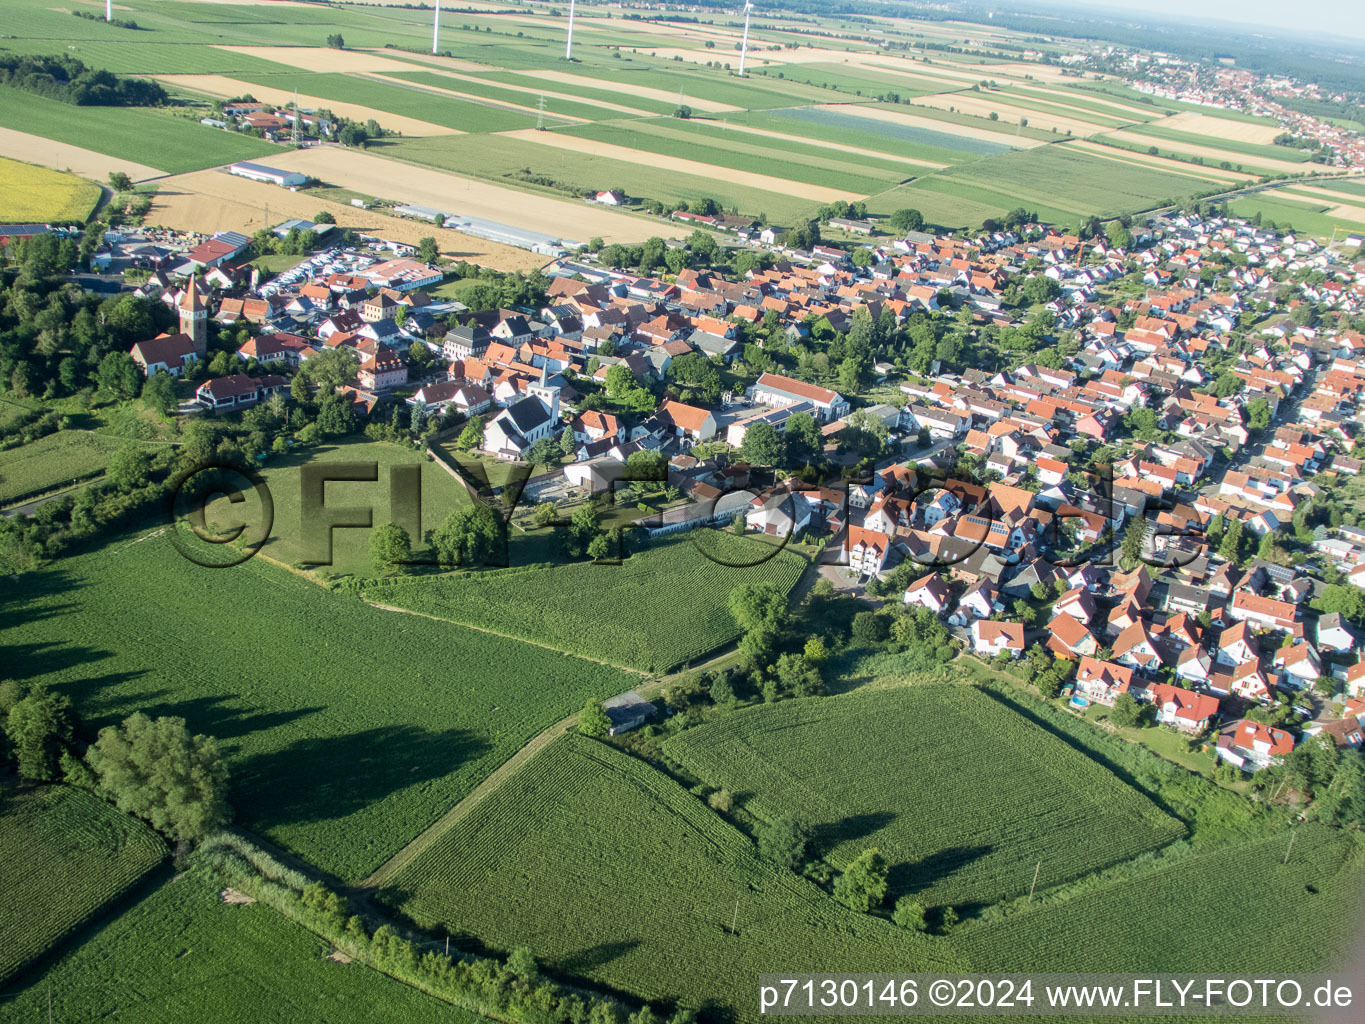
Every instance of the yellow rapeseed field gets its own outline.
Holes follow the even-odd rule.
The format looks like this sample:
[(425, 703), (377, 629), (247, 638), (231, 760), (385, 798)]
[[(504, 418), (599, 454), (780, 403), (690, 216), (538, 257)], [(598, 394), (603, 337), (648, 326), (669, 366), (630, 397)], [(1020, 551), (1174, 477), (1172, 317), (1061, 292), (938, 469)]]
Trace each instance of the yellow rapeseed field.
[(99, 186), (74, 175), (0, 157), (0, 223), (46, 223), (72, 220), (83, 221), (91, 214), (100, 196)]

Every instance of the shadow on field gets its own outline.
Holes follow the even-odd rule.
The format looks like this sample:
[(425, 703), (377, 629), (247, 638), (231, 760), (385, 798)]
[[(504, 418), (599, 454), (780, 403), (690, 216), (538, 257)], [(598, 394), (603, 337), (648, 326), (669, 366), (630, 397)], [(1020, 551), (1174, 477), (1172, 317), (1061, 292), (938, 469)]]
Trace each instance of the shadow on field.
[(939, 851), (919, 861), (892, 865), (888, 876), (889, 899), (926, 889), (993, 851), (991, 846), (956, 846)]
[(26, 573), (16, 581), (7, 576), (0, 576), (0, 628), (9, 629), (33, 622), (60, 617), (76, 609), (77, 605), (69, 601), (57, 602), (56, 597), (67, 597), (86, 585), (79, 578), (68, 572), (52, 569), (43, 571)]
[(568, 973), (578, 975), (587, 974), (606, 965), (630, 952), (640, 945), (639, 940), (631, 940), (601, 943), (561, 958), (555, 968)]
[(878, 811), (849, 816), (836, 822), (815, 826), (813, 830), (813, 840), (815, 847), (823, 853), (841, 842), (860, 840), (892, 824), (897, 818), (897, 814), (887, 811)]
[(306, 738), (277, 751), (249, 757), (233, 774), (234, 801), (246, 811), (253, 829), (298, 824), (343, 817), (409, 787), (448, 775), (466, 762), (484, 755), (490, 747), (480, 736), (463, 729), (436, 731), (404, 725), (380, 727), (344, 736)]

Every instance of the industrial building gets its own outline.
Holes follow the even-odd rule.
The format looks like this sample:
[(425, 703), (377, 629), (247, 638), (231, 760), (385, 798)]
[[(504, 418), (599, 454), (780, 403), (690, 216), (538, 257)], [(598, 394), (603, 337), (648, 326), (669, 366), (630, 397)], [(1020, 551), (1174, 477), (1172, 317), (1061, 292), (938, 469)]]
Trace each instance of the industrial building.
[(243, 161), (229, 165), (228, 172), (253, 180), (285, 187), (296, 187), (306, 184), (308, 176), (302, 173), (283, 170), (252, 162)]

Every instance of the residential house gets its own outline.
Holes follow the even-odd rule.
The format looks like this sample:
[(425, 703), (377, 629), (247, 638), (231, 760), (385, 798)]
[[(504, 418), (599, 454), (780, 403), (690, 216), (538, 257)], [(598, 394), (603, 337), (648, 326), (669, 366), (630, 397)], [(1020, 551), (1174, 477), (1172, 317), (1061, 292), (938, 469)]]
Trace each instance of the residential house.
[(942, 614), (947, 608), (950, 596), (949, 587), (942, 577), (935, 573), (924, 577), (913, 583), (906, 590), (903, 598), (905, 605), (917, 605), (927, 608), (937, 614)]
[(983, 656), (994, 656), (1006, 652), (1013, 658), (1021, 657), (1024, 649), (1024, 628), (1020, 622), (1003, 622), (977, 618), (971, 625), (972, 647), (974, 652)]

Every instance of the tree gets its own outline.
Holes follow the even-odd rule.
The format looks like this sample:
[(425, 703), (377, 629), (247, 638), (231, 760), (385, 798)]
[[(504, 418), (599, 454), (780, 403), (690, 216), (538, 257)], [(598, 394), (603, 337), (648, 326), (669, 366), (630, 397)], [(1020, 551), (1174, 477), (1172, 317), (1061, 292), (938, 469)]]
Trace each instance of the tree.
[(790, 817), (783, 816), (757, 828), (757, 847), (760, 856), (773, 865), (793, 871), (799, 870), (804, 861), (808, 839), (805, 830)]
[(1120, 728), (1129, 728), (1140, 724), (1142, 708), (1131, 694), (1125, 692), (1117, 696), (1109, 717), (1112, 724)]
[(417, 259), (421, 262), (430, 265), (434, 264), (439, 255), (439, 248), (435, 237), (426, 236), (418, 240)]
[(869, 848), (856, 858), (835, 881), (833, 891), (836, 898), (852, 909), (863, 912), (868, 912), (881, 904), (885, 897), (888, 885), (889, 864), (878, 848)]
[(370, 555), (375, 568), (382, 574), (390, 574), (399, 570), (411, 561), (411, 539), (407, 531), (399, 524), (389, 522), (380, 525), (372, 531), (370, 542)]
[(610, 544), (606, 535), (600, 533), (591, 539), (587, 546), (587, 555), (595, 561), (601, 561), (609, 558), (611, 553)]
[(1227, 561), (1236, 563), (1241, 558), (1241, 542), (1243, 529), (1241, 521), (1234, 519), (1226, 525), (1218, 551), (1219, 555)]
[(120, 171), (111, 171), (108, 176), (108, 180), (111, 188), (116, 192), (130, 192), (133, 188), (133, 183), (129, 176), (124, 172)]
[(821, 665), (828, 659), (829, 653), (828, 648), (823, 638), (815, 635), (807, 639), (803, 649), (803, 656), (806, 661), (815, 666)]
[(797, 412), (788, 417), (784, 437), (784, 444), (787, 465), (802, 466), (812, 463), (823, 450), (823, 436), (813, 416), (806, 412)]
[(142, 398), (154, 409), (164, 416), (168, 416), (176, 409), (177, 405), (173, 381), (169, 374), (159, 371), (146, 380), (142, 390)]
[(788, 618), (788, 607), (786, 595), (771, 581), (744, 584), (731, 591), (728, 600), (728, 608), (740, 629), (746, 632), (758, 631), (774, 633), (783, 628)]
[(121, 491), (131, 491), (147, 485), (150, 470), (151, 457), (146, 448), (136, 443), (131, 442), (120, 447), (110, 459), (106, 472), (106, 481)]
[(744, 439), (739, 450), (739, 457), (749, 463), (762, 466), (778, 466), (782, 460), (782, 441), (775, 427), (770, 423), (760, 421), (751, 425), (745, 430)]
[(577, 442), (574, 436), (573, 430), (571, 425), (566, 425), (561, 433), (559, 440), (559, 448), (563, 457), (567, 458), (573, 456), (577, 448)]
[(1035, 305), (1047, 303), (1058, 297), (1062, 291), (1057, 281), (1042, 274), (1035, 274), (1025, 280), (1020, 290), (1029, 303)]
[(718, 675), (710, 686), (709, 695), (712, 701), (718, 706), (732, 706), (736, 700), (736, 694), (727, 674), (723, 673)]
[(142, 374), (137, 365), (126, 351), (109, 352), (101, 359), (96, 372), (96, 380), (100, 388), (121, 399), (131, 399), (137, 394), (141, 383)]
[(529, 947), (521, 946), (513, 950), (507, 959), (507, 967), (510, 973), (528, 985), (534, 984), (539, 979), (539, 969), (536, 961)]
[(452, 511), (432, 533), (431, 540), (440, 564), (450, 566), (471, 566), (488, 562), (503, 549), (505, 523), (497, 511), (482, 502), (475, 502)]
[(893, 910), (892, 919), (895, 924), (913, 932), (923, 932), (927, 930), (927, 924), (924, 906), (908, 895), (898, 899)]
[(1141, 517), (1135, 517), (1128, 525), (1125, 530), (1120, 552), (1120, 565), (1124, 572), (1131, 571), (1139, 563), (1146, 535), (1147, 523), (1146, 519)]
[(553, 501), (546, 501), (537, 505), (532, 516), (533, 522), (536, 527), (541, 528), (548, 526), (557, 521), (558, 515), (558, 505)]
[(599, 738), (607, 736), (611, 727), (611, 721), (601, 702), (589, 701), (579, 714), (577, 726), (580, 733), (590, 737)]
[(823, 681), (817, 668), (803, 656), (784, 652), (778, 659), (773, 669), (774, 675), (785, 691), (797, 697), (818, 696), (824, 693)]
[(1264, 431), (1271, 423), (1271, 414), (1269, 404), (1264, 398), (1256, 398), (1248, 402), (1246, 406), (1247, 418), (1247, 426), (1254, 431)]
[(52, 781), (58, 778), (58, 768), (60, 757), (66, 746), (73, 741), (77, 719), (70, 700), (64, 696), (53, 693), (43, 686), (37, 686), (9, 709), (5, 731), (13, 748), (20, 777), (34, 781)]
[(851, 625), (851, 631), (853, 638), (864, 644), (874, 644), (883, 642), (889, 636), (889, 623), (887, 616), (874, 611), (860, 611), (854, 615)]
[(924, 222), (923, 214), (918, 210), (911, 208), (902, 208), (893, 212), (888, 219), (889, 226), (898, 233), (923, 230)]
[(319, 430), (324, 436), (333, 437), (345, 436), (356, 430), (356, 415), (352, 402), (337, 391), (324, 391), (318, 401), (318, 414), (316, 422)]
[(1365, 622), (1365, 590), (1350, 584), (1330, 584), (1324, 586), (1319, 597), (1312, 602), (1314, 608), (1323, 614), (1339, 613), (1345, 618), (1358, 622)]
[(225, 797), (228, 771), (215, 739), (191, 734), (182, 718), (164, 717), (153, 719), (139, 712), (125, 719), (121, 726), (104, 728), (86, 757), (98, 780), (100, 790), (123, 811), (149, 821), (157, 830), (175, 840), (196, 840), (226, 821), (229, 813)]
[(456, 441), (456, 449), (465, 453), (481, 446), (483, 441), (484, 422), (482, 416), (475, 416), (470, 419), (462, 430)]
[(345, 44), (343, 36), (339, 33), (334, 33), (327, 36), (326, 41), (326, 45), (331, 48), (340, 49), (345, 49)]

